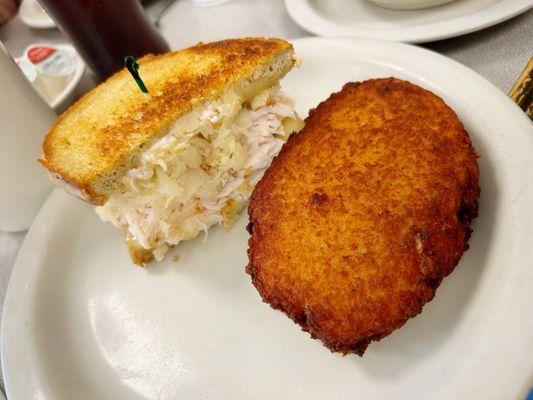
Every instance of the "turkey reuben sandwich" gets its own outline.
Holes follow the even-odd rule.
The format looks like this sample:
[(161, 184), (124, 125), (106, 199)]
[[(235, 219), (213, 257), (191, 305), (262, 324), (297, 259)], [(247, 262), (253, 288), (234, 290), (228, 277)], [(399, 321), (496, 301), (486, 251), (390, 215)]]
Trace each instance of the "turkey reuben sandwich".
[(68, 192), (96, 205), (96, 211), (104, 221), (109, 221), (123, 232), (134, 264), (142, 265), (154, 258), (160, 260), (170, 247), (196, 236), (218, 222), (228, 227), (242, 208), (252, 189), (290, 134), (301, 127), (301, 122), (294, 111), (292, 101), (280, 92), (278, 82), (294, 65), (292, 46), (281, 39), (246, 38), (197, 45), (190, 48), (158, 56), (149, 55), (139, 60), (139, 73), (149, 92), (143, 93), (127, 70), (122, 70), (86, 95), (59, 118), (44, 140), (40, 162), (49, 170), (52, 180)]

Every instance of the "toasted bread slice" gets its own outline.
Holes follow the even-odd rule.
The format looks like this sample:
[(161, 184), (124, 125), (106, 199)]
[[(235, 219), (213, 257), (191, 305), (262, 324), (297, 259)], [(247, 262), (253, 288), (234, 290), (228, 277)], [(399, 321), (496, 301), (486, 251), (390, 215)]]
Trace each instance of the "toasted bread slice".
[(174, 121), (204, 103), (217, 98), (230, 89), (246, 98), (251, 97), (259, 91), (273, 85), (289, 71), (294, 63), (292, 46), (283, 40), (262, 38), (244, 38), (197, 45), (193, 47), (159, 56), (149, 55), (139, 60), (140, 67), (139, 72), (150, 93), (142, 93), (126, 69), (121, 71), (87, 94), (59, 118), (44, 140), (40, 162), (50, 171), (52, 179), (71, 193), (91, 203), (102, 205), (117, 187), (122, 176), (136, 165), (142, 152), (158, 139), (164, 136)]

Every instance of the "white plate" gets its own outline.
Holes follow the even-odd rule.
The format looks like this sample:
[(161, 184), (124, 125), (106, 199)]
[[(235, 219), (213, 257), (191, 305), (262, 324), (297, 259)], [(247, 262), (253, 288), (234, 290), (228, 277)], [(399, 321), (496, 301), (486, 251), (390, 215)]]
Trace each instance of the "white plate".
[(23, 0), (20, 7), (19, 14), (21, 21), (31, 28), (44, 29), (54, 28), (57, 26), (53, 20), (46, 12), (36, 0)]
[(445, 5), (421, 10), (390, 10), (379, 7), (365, 0), (285, 0), (286, 7), (291, 17), (305, 29), (318, 35), (332, 37), (362, 37), (407, 42), (416, 43), (434, 41), (468, 33), (500, 23), (533, 7), (533, 0), (458, 0)]
[(435, 298), (420, 315), (380, 342), (372, 344), (363, 358), (332, 354), (282, 314), (263, 304), (245, 272), (247, 239), (244, 215), (228, 234), (220, 229), (211, 230), (206, 244), (201, 238), (181, 245), (174, 251), (182, 257), (175, 263), (170, 255), (165, 262), (142, 269), (131, 265), (119, 231), (97, 219), (92, 207), (57, 190), (50, 196), (27, 236), (13, 272), (6, 299), (2, 328), (2, 361), (9, 400), (207, 399), (410, 399), (523, 399), (533, 377), (533, 296), (533, 257), (530, 249), (533, 232), (533, 126), (520, 110), (501, 92), (472, 71), (442, 56), (412, 46), (368, 40), (341, 41), (317, 38), (295, 41), (296, 52), (304, 64), (285, 79), (282, 86), (295, 98), (302, 114), (347, 82), (392, 75), (415, 82), (441, 95), (459, 114), (480, 153), (482, 199), (479, 218), (475, 221), (471, 245), (454, 273), (444, 281)]

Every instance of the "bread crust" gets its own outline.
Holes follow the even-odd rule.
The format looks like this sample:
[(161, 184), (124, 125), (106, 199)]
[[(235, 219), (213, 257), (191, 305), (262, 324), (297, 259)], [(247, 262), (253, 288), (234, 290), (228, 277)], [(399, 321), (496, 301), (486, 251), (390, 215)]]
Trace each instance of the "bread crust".
[(45, 137), (39, 162), (49, 170), (55, 183), (68, 185), (70, 192), (101, 206), (117, 186), (122, 176), (137, 163), (139, 155), (156, 140), (164, 135), (175, 120), (203, 103), (216, 98), (231, 86), (245, 92), (252, 80), (272, 85), (291, 69), (294, 62), (292, 58), (293, 49), (289, 43), (280, 39), (258, 38), (244, 38), (227, 40), (206, 44), (200, 43), (190, 48), (158, 56), (148, 55), (139, 60), (141, 76), (149, 90), (149, 94), (142, 93), (126, 70), (122, 70), (88, 93), (61, 116)]
[(134, 264), (143, 267), (154, 259), (154, 255), (152, 249), (145, 249), (140, 246), (134, 239), (129, 232), (124, 232), (124, 233), (129, 254)]
[(408, 82), (391, 78), (348, 84), (311, 112), (302, 131), (290, 138), (254, 190), (249, 205), (250, 233), (247, 271), (264, 301), (285, 313), (313, 337), (319, 339), (332, 351), (363, 354), (370, 342), (381, 339), (421, 312), (423, 305), (432, 299), (443, 278), (454, 269), (468, 245), (471, 220), (477, 216), (479, 194), (477, 156), (468, 134), (454, 112), (436, 95)]

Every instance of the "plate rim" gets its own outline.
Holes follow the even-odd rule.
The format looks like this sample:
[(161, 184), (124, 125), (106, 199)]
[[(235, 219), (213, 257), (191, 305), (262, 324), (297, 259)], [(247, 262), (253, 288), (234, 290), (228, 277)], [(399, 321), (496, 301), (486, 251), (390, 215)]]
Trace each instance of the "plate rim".
[[(427, 43), (459, 36), (478, 31), (501, 23), (523, 13), (533, 8), (533, 3), (517, 0), (499, 0), (510, 4), (498, 14), (492, 16), (484, 10), (481, 10), (468, 14), (479, 22), (463, 23), (454, 28), (454, 23), (465, 19), (464, 15), (436, 23), (423, 24), (407, 27), (388, 29), (378, 29), (372, 30), (345, 25), (330, 20), (322, 16), (314, 10), (314, 7), (310, 4), (311, 0), (284, 0), (287, 12), (294, 22), (307, 31), (320, 36), (329, 37), (346, 37), (350, 36), (374, 39), (388, 40), (409, 43)], [(441, 29), (438, 33), (434, 25), (439, 25)]]
[[(6, 293), (0, 331), (1, 362), (5, 388), (8, 398), (35, 398), (20, 395), (23, 393), (30, 393), (34, 396), (41, 395), (40, 399), (51, 399), (34, 379), (36, 375), (33, 366), (29, 361), (32, 355), (24, 355), (24, 343), (25, 331), (21, 325), (30, 321), (20, 321), (24, 305), (20, 300), (21, 290), (27, 292), (35, 275), (31, 275), (32, 271), (42, 267), (42, 263), (36, 262), (35, 251), (45, 252), (50, 233), (54, 232), (55, 224), (50, 222), (46, 217), (48, 213), (56, 214), (56, 208), (60, 207), (66, 200), (72, 200), (58, 189), (54, 189), (42, 207), (27, 234), (15, 262)], [(401, 49), (405, 52), (413, 52), (424, 58), (432, 58), (449, 68), (475, 81), (491, 93), (493, 98), (502, 106), (510, 117), (517, 119), (518, 123), (531, 123), (525, 115), (504, 93), (485, 78), (469, 68), (449, 58), (430, 50), (407, 44), (372, 39), (316, 38), (305, 38), (290, 41), (294, 44), (315, 42), (324, 45), (339, 43), (350, 45), (356, 47), (365, 46), (369, 51), (383, 53), (390, 47)], [(17, 372), (23, 370), (28, 371), (23, 380)], [(533, 135), (531, 141), (533, 147)], [(26, 333), (26, 339), (30, 338)], [(533, 304), (533, 299), (529, 301)]]

